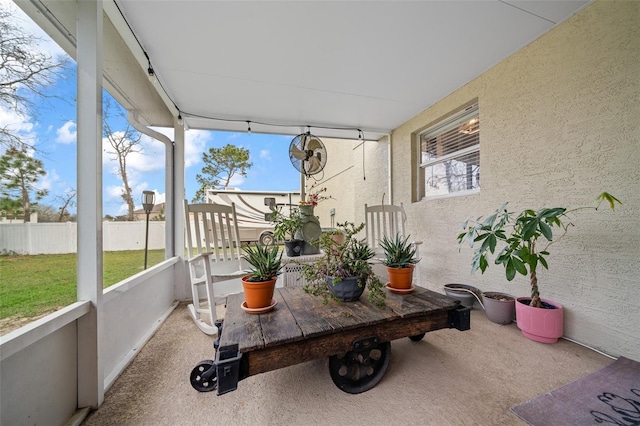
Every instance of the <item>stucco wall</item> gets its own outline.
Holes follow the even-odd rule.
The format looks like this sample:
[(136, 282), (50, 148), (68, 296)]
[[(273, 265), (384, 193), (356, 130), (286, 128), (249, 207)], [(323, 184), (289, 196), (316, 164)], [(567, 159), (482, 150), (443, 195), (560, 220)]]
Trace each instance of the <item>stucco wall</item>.
[[(539, 273), (541, 294), (565, 305), (565, 336), (617, 356), (623, 355), (640, 361), (640, 274), (640, 121), (640, 2), (602, 0), (595, 3), (395, 130), (392, 134), (392, 167), (394, 203), (405, 203), (411, 236), (423, 240), (421, 269), (424, 286), (439, 290), (445, 283), (461, 282), (475, 285), (484, 290), (504, 291), (519, 296), (528, 295), (528, 278), (519, 275), (513, 282), (506, 282), (502, 266), (492, 265), (485, 275), (470, 275), (471, 249), (459, 251), (455, 238), (464, 219), (488, 214), (508, 200), (512, 212), (527, 207), (590, 205), (601, 191), (610, 191), (625, 203), (620, 210), (582, 211), (567, 237), (551, 247), (550, 268)], [(481, 192), (475, 195), (415, 201), (415, 165), (412, 158), (417, 133), (477, 97), (479, 104), (481, 127)]]
[(324, 194), (332, 198), (320, 202), (313, 212), (320, 218), (320, 223), (323, 228), (330, 228), (332, 224), (330, 210), (335, 209), (333, 224), (349, 221), (358, 224), (364, 220), (364, 204), (381, 204), (382, 196), (386, 194), (385, 203), (388, 203), (388, 144), (385, 139), (381, 141), (368, 141), (364, 143), (364, 149), (361, 142), (357, 140), (350, 140), (322, 138), (327, 150), (327, 163), (322, 172), (309, 178), (309, 186), (315, 182), (318, 188), (325, 187), (329, 189)]

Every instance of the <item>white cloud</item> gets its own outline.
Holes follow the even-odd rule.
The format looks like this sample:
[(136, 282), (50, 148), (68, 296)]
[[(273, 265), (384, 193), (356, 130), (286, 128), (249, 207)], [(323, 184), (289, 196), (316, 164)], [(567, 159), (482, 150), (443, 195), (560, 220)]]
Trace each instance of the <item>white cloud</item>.
[(76, 142), (77, 136), (77, 130), (75, 121), (70, 120), (63, 124), (63, 126), (57, 129), (56, 132), (57, 135), (56, 142), (64, 144), (68, 144)]
[(37, 135), (34, 129), (35, 126), (30, 117), (26, 117), (16, 113), (15, 111), (5, 109), (0, 106), (0, 127), (6, 128), (7, 130), (20, 137), (23, 142), (34, 147), (38, 140)]
[(271, 161), (272, 159), (270, 150), (264, 149), (259, 151), (259, 158), (262, 160)]
[(185, 169), (202, 162), (202, 154), (206, 149), (208, 143), (213, 139), (212, 132), (201, 130), (192, 130), (186, 133), (185, 152)]

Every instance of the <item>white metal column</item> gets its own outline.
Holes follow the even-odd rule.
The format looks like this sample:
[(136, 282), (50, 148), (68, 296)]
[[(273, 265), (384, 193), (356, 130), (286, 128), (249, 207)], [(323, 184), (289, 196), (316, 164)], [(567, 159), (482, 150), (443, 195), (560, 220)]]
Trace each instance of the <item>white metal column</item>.
[(78, 0), (77, 30), (77, 210), (78, 214), (77, 243), (77, 296), (79, 301), (91, 301), (90, 313), (78, 319), (78, 407), (98, 407), (104, 401), (104, 380), (100, 351), (102, 336), (103, 255), (102, 247), (102, 120), (103, 30), (103, 8), (101, 0)]
[[(167, 228), (167, 233), (172, 233), (173, 237), (173, 245), (174, 254), (184, 260), (185, 247), (184, 228), (184, 210), (183, 201), (185, 197), (185, 135), (184, 126), (175, 119), (174, 124), (174, 138), (172, 166), (170, 175), (167, 168), (167, 179), (172, 179), (172, 183), (167, 180), (166, 186), (167, 190), (167, 205), (171, 207), (173, 215), (172, 223), (173, 227), (171, 231)], [(176, 266), (175, 271), (175, 282), (174, 293), (177, 300), (185, 300), (190, 297), (190, 292), (187, 285), (187, 273), (183, 262), (179, 262)], [(172, 188), (171, 194), (168, 188)]]

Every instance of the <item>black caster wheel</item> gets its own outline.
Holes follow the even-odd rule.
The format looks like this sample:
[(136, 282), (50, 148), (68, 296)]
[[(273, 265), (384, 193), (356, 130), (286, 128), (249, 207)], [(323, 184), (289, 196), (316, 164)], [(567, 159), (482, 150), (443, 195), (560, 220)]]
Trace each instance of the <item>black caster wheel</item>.
[(422, 333), (417, 335), (411, 336), (409, 336), (409, 339), (415, 342), (420, 341), (423, 339), (426, 333)]
[(192, 371), (190, 377), (190, 382), (193, 388), (200, 392), (210, 392), (217, 388), (216, 366), (213, 360), (203, 360)]
[(366, 350), (358, 351), (351, 351), (344, 354), (330, 356), (329, 367), (331, 377), (335, 385), (343, 391), (347, 393), (355, 394), (364, 392), (374, 387), (381, 380), (385, 373), (389, 363), (391, 348), (390, 342), (385, 342)]

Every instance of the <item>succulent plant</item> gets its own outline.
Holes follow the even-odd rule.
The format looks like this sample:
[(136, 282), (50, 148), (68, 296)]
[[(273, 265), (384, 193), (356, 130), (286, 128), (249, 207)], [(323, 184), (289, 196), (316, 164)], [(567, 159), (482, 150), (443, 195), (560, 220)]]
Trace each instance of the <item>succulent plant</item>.
[(282, 254), (277, 246), (265, 246), (256, 244), (254, 247), (250, 245), (243, 248), (245, 260), (253, 267), (249, 271), (250, 277), (246, 280), (252, 282), (268, 281), (280, 274), (283, 267), (281, 260)]
[(413, 264), (415, 264), (420, 260), (416, 258), (416, 250), (414, 245), (408, 241), (409, 237), (408, 235), (404, 240), (399, 234), (396, 234), (394, 239), (390, 239), (385, 235), (379, 244), (383, 249), (385, 253), (385, 259), (383, 263), (388, 267), (397, 268), (406, 268)]

